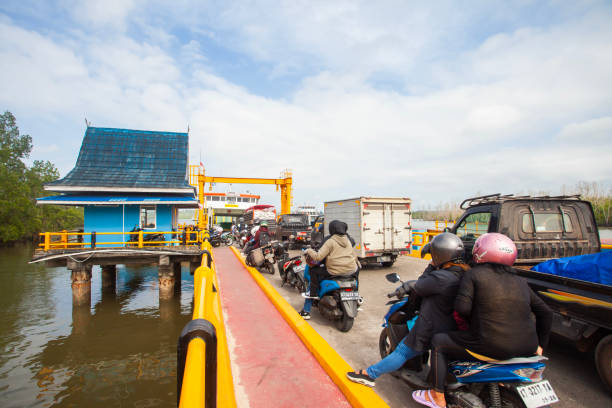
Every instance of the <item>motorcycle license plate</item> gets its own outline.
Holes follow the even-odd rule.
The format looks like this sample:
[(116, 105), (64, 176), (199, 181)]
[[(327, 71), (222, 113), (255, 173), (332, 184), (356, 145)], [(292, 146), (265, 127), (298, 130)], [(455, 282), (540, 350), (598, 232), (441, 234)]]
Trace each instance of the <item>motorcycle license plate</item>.
[(358, 300), (360, 297), (358, 292), (352, 291), (342, 291), (341, 293), (340, 291), (341, 299), (342, 300)]
[(546, 379), (532, 384), (516, 387), (517, 391), (521, 397), (527, 408), (536, 408), (548, 405), (559, 401), (559, 400), (551, 385)]
[(301, 265), (295, 266), (294, 269), (295, 272), (301, 272), (305, 270), (305, 265), (303, 264)]

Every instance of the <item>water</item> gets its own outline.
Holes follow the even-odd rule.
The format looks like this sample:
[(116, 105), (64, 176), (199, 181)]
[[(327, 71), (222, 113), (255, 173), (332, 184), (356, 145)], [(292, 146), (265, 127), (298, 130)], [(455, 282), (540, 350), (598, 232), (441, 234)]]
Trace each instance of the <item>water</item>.
[(141, 407), (176, 406), (176, 344), (179, 333), (191, 317), (193, 281), (186, 270), (182, 272), (181, 291), (171, 300), (160, 302), (157, 285), (157, 268), (153, 266), (128, 268), (118, 265), (116, 290), (102, 292), (100, 268), (94, 267), (92, 279), (92, 306), (73, 309), (70, 282), (70, 271), (65, 268), (47, 268), (41, 265), (27, 265), (32, 253), (32, 246), (21, 246), (0, 250), (0, 347), (0, 399), (2, 407), (121, 407), (128, 406)]

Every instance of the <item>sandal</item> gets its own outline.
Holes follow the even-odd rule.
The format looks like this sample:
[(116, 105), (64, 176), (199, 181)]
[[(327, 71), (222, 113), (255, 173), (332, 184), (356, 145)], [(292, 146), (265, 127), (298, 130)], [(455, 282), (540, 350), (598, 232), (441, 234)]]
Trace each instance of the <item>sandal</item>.
[[(431, 390), (417, 390), (412, 393), (412, 398), (418, 403), (427, 406), (431, 408), (446, 408), (446, 405), (444, 406), (437, 405), (433, 398), (431, 394)], [(426, 397), (426, 394), (429, 398), (429, 401)]]

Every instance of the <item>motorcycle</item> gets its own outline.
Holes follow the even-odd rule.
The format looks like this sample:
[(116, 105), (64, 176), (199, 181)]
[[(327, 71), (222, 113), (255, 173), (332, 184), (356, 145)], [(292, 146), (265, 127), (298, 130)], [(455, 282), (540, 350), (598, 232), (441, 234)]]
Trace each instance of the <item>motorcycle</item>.
[(306, 262), (302, 259), (302, 255), (289, 258), (281, 259), (278, 262), (279, 274), (281, 278), (281, 287), (283, 287), (286, 283), (288, 286), (296, 288), (300, 292), (305, 292), (307, 287), (307, 283), (304, 277), (304, 273), (306, 266)]
[(221, 246), (224, 242), (223, 237), (222, 239), (222, 234), (214, 230), (210, 236), (209, 241), (212, 247), (217, 247)]
[[(166, 240), (165, 235), (160, 233), (143, 233), (143, 246), (155, 246), (166, 245), (159, 242)], [(139, 234), (129, 234), (129, 239), (128, 241), (134, 243), (127, 246), (138, 246)], [(135, 232), (139, 232), (144, 230), (136, 225), (130, 232), (134, 233)]]
[[(343, 332), (348, 332), (352, 327), (355, 319), (358, 313), (358, 306), (363, 302), (363, 298), (359, 295), (357, 278), (350, 276), (337, 276), (332, 279), (326, 279), (321, 281), (318, 295), (319, 299), (312, 299), (312, 305), (317, 307), (321, 315), (334, 322), (336, 328)], [(303, 269), (299, 265), (292, 270), (305, 282), (310, 281), (310, 272), (311, 266), (306, 264)], [(316, 267), (324, 267), (323, 263)]]
[[(445, 398), (449, 407), (480, 408), (540, 407), (559, 401), (550, 383), (543, 379), (544, 362), (548, 358), (541, 356), (515, 358), (503, 361), (454, 361), (449, 364), (448, 372), (456, 378), (456, 383), (448, 384)], [(387, 294), (388, 298), (397, 298), (386, 303), (391, 306), (385, 315), (379, 340), (379, 350), (382, 359), (393, 351), (399, 343), (409, 332), (418, 316), (419, 300), (407, 293), (401, 285), (394, 292)], [(413, 388), (427, 389), (431, 387), (431, 373), (427, 364), (429, 353), (424, 353), (408, 361), (392, 375), (400, 378)], [(386, 279), (393, 283), (402, 282), (396, 273), (386, 274)]]
[(234, 237), (232, 233), (230, 232), (223, 232), (220, 237), (223, 244), (227, 245), (225, 246), (230, 246), (232, 245), (234, 241)]
[(276, 262), (276, 257), (278, 241), (271, 241), (263, 245), (250, 251), (246, 258), (246, 265), (256, 267), (260, 272), (264, 271), (272, 275), (275, 271), (274, 267)]

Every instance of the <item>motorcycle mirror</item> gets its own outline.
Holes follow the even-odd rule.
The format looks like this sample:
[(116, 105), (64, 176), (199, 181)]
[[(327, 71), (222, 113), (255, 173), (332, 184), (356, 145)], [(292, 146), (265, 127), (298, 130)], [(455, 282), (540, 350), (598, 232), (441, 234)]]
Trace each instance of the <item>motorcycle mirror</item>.
[(398, 274), (396, 273), (391, 273), (386, 275), (385, 276), (385, 277), (389, 282), (394, 283), (398, 282), (401, 280)]

